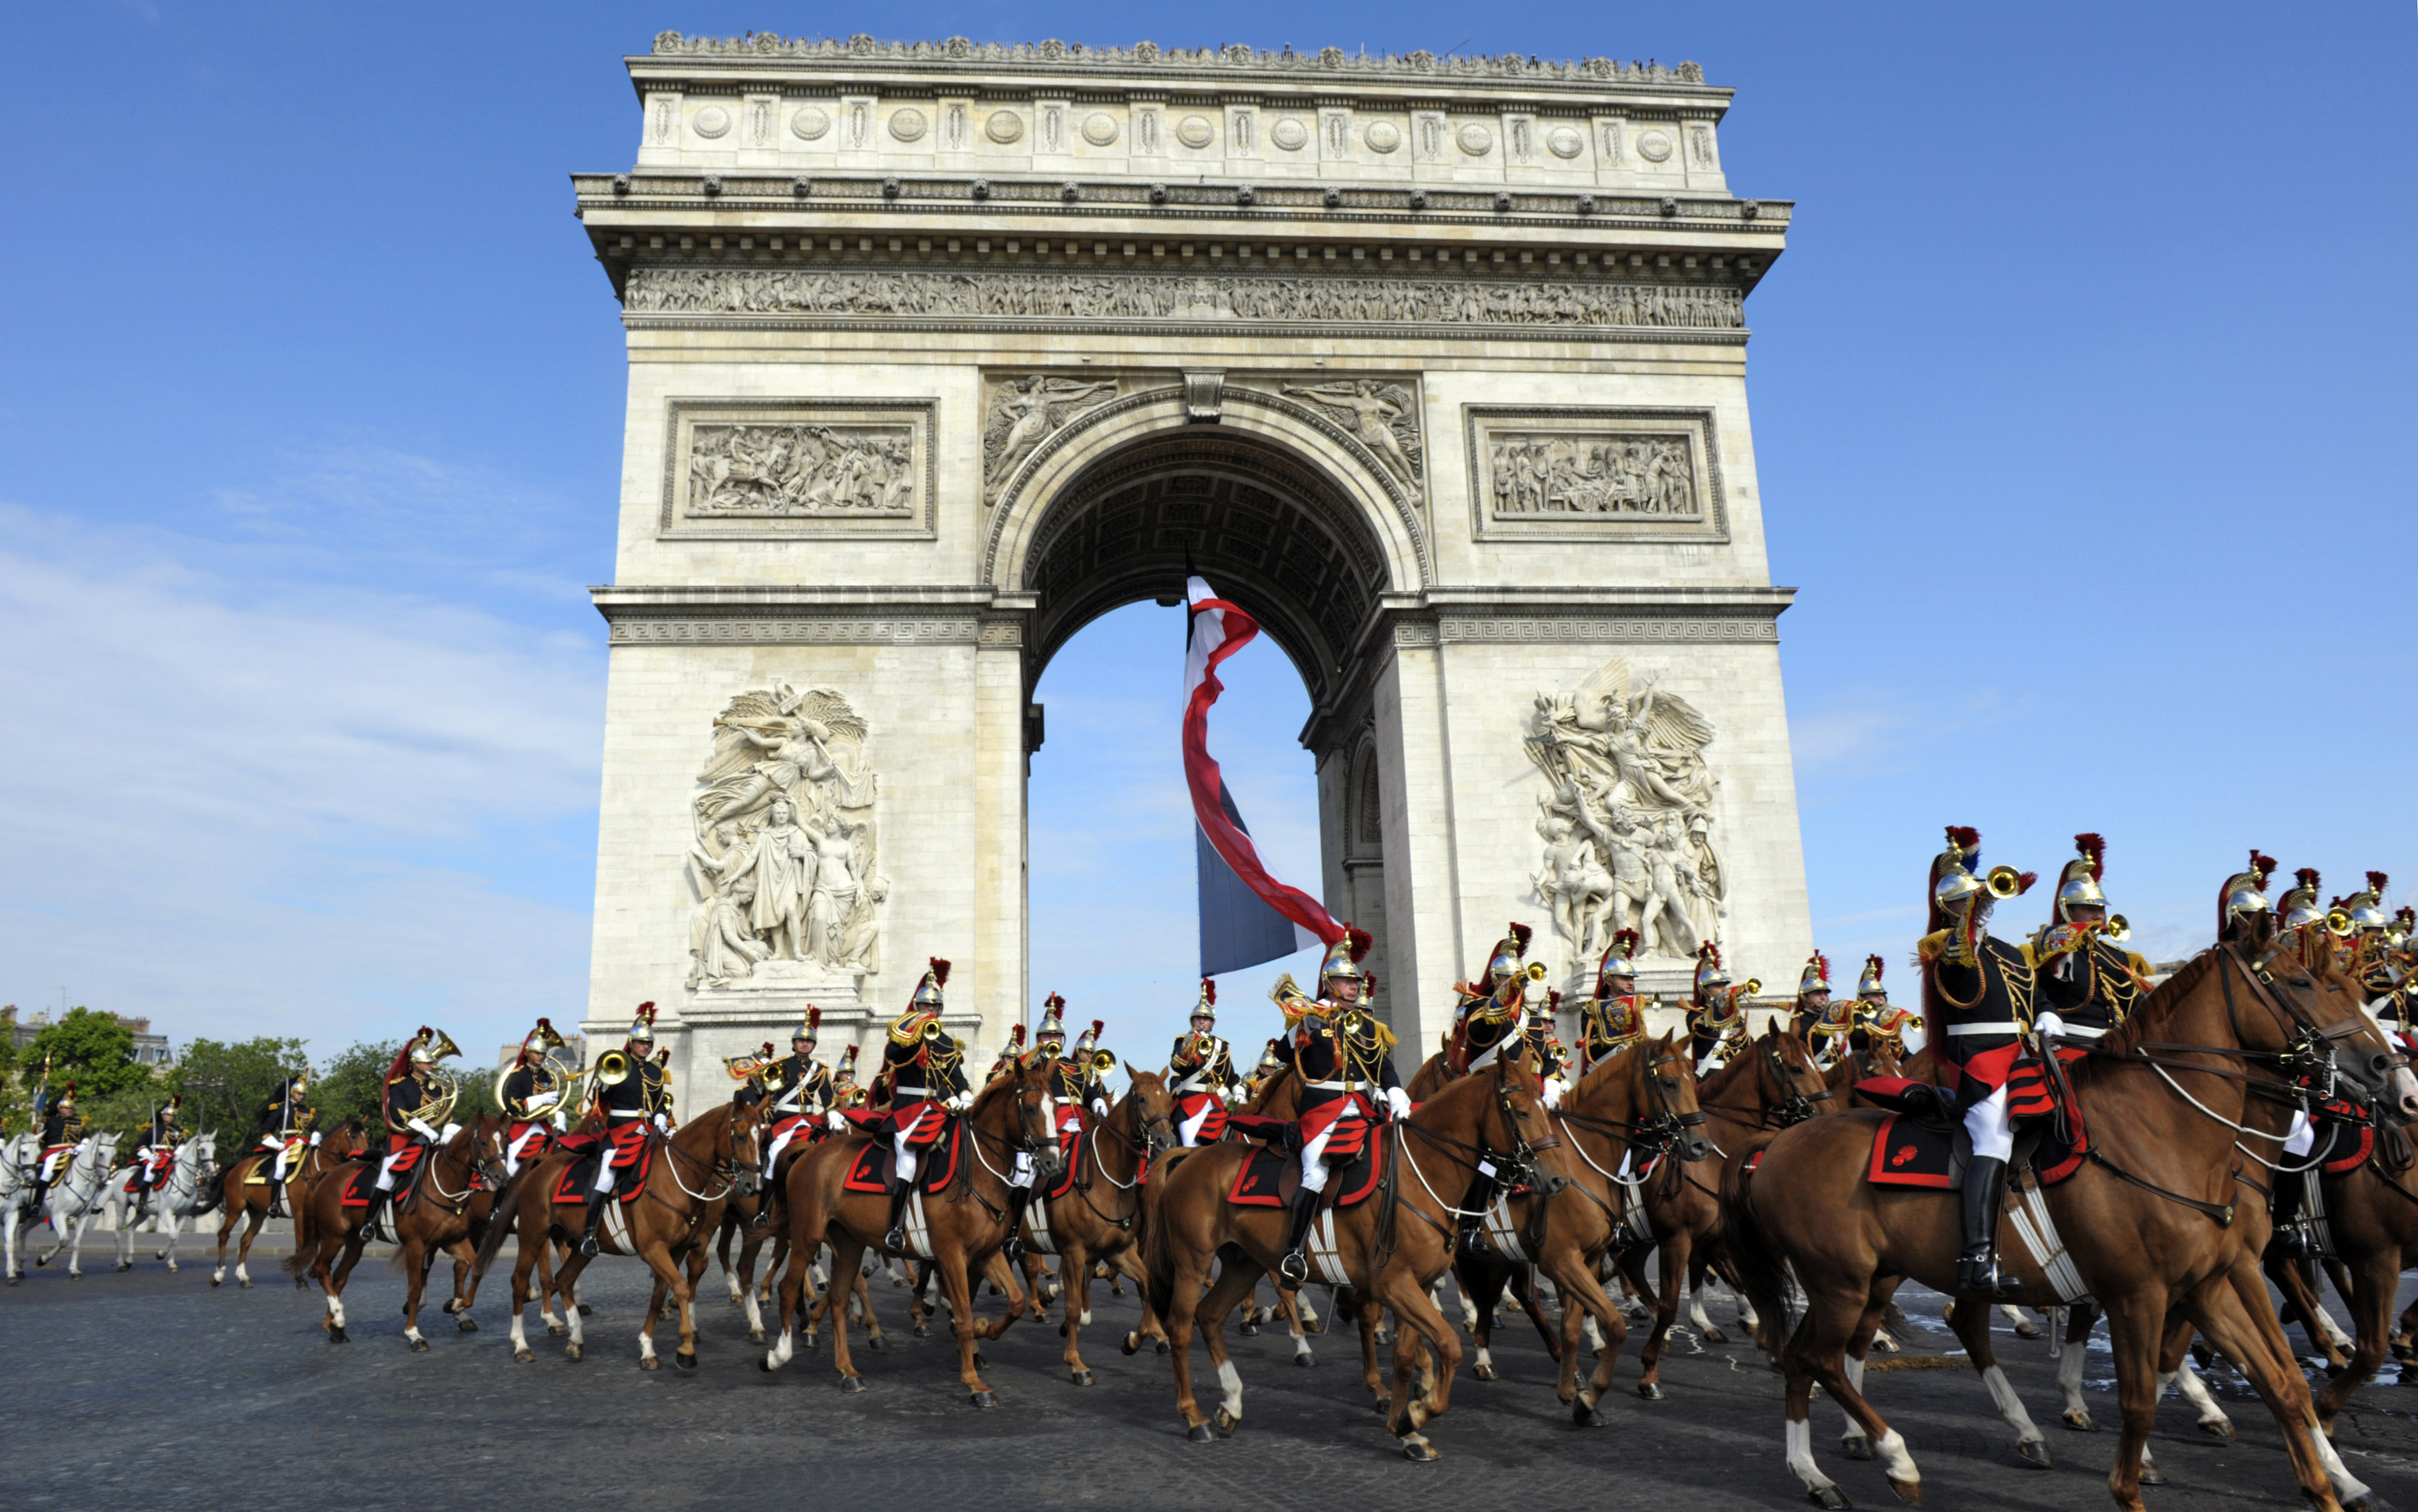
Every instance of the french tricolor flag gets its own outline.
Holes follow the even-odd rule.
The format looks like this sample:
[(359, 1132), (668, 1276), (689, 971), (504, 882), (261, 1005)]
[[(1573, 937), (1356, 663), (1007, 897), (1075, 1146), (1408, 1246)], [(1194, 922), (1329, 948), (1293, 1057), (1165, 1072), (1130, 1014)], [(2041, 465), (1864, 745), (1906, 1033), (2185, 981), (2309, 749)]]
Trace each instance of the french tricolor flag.
[(1196, 817), (1201, 975), (1210, 976), (1254, 966), (1340, 939), (1345, 931), (1313, 897), (1275, 878), (1262, 861), (1206, 743), (1208, 713), (1223, 691), (1216, 668), (1259, 634), (1259, 624), (1246, 610), (1217, 597), (1203, 578), (1189, 574), (1186, 584), (1188, 628), (1182, 744), (1185, 771)]

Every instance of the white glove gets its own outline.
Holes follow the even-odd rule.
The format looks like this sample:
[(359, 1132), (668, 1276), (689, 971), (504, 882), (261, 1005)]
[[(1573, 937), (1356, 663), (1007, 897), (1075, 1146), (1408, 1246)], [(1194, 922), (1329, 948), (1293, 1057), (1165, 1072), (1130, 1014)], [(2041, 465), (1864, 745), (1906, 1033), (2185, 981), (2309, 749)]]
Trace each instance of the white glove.
[(962, 1092), (952, 1096), (945, 1105), (952, 1110), (961, 1113), (971, 1108), (974, 1100), (973, 1095), (971, 1092)]
[(314, 1148), (320, 1145), (322, 1138), (321, 1133), (314, 1131), (309, 1138), (309, 1144)]
[(826, 1126), (834, 1132), (844, 1132), (848, 1125), (848, 1121), (838, 1109), (832, 1109), (825, 1114)]
[(438, 1143), (449, 1143), (451, 1139), (460, 1130), (462, 1126), (457, 1123), (449, 1123), (443, 1130), (439, 1138)]
[(1109, 1106), (1105, 1099), (1095, 1097), (1090, 1106), (1095, 1116), (1105, 1119), (1109, 1112)]
[(2060, 1016), (2052, 1010), (2043, 1009), (2035, 1016), (2035, 1034), (2043, 1039), (2062, 1035), (2065, 1031), (2065, 1026)]
[(653, 1123), (658, 1131), (668, 1133), (671, 1126), (670, 1116), (666, 1113), (659, 1112), (653, 1116)]
[(1227, 1100), (1232, 1103), (1239, 1104), (1248, 1100), (1247, 1089), (1242, 1083), (1235, 1083), (1227, 1091)]
[(1386, 1088), (1386, 1100), (1392, 1115), (1396, 1120), (1407, 1120), (1412, 1113), (1413, 1105), (1405, 1091), (1400, 1087)]
[(413, 1117), (407, 1120), (407, 1126), (419, 1133), (433, 1142), (441, 1142), (441, 1138), (437, 1131), (417, 1117)]
[(1555, 1108), (1567, 1091), (1568, 1085), (1563, 1078), (1556, 1077), (1543, 1081), (1542, 1100), (1544, 1107), (1550, 1110)]
[(559, 1092), (548, 1091), (538, 1092), (526, 1100), (526, 1106), (532, 1112), (553, 1106), (559, 1098)]

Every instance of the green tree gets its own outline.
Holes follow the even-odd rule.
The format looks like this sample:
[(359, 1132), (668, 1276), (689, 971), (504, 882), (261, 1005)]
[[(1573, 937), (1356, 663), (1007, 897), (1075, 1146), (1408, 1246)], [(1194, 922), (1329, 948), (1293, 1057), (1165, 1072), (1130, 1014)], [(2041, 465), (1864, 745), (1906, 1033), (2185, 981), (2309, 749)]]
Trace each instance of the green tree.
[(54, 1091), (71, 1080), (78, 1086), (80, 1098), (97, 1101), (150, 1082), (151, 1069), (135, 1061), (133, 1033), (110, 1015), (77, 1006), (39, 1031), (19, 1059), (19, 1083), (31, 1091), (42, 1080), (47, 1064), (50, 1084)]
[(333, 1058), (321, 1070), (311, 1103), (318, 1109), (316, 1127), (322, 1130), (333, 1129), (348, 1118), (360, 1118), (375, 1140), (382, 1130), (382, 1099), (384, 1077), (399, 1048), (397, 1042), (362, 1042), (352, 1045)]
[(262, 1108), (278, 1097), (288, 1077), (308, 1068), (303, 1040), (260, 1037), (229, 1044), (196, 1038), (186, 1048), (171, 1078), (172, 1089), (183, 1095), (184, 1126), (192, 1131), (215, 1133), (222, 1162), (247, 1144)]
[(30, 1119), (30, 1097), (17, 1079), (15, 1073), (19, 1059), (16, 1047), (16, 1004), (0, 1005), (0, 1136), (21, 1130)]

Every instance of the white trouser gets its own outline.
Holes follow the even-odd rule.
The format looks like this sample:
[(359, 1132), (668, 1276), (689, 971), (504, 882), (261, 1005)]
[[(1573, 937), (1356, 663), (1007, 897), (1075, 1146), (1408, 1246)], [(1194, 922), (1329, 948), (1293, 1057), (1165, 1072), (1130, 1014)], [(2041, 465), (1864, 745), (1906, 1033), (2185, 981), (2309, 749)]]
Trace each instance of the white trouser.
[(764, 1176), (769, 1179), (773, 1175), (775, 1165), (783, 1150), (809, 1126), (805, 1122), (801, 1123), (781, 1133), (771, 1143), (766, 1153), (762, 1168)]
[(41, 1167), (40, 1179), (45, 1182), (54, 1180), (60, 1166), (83, 1152), (82, 1143), (70, 1148), (54, 1153), (46, 1157)]
[(380, 1191), (391, 1191), (393, 1187), (393, 1167), (409, 1151), (407, 1146), (406, 1151), (400, 1151), (385, 1158), (381, 1165), (380, 1174), (375, 1184), (375, 1188)]
[(2292, 1156), (2307, 1156), (2315, 1147), (2315, 1124), (2305, 1110), (2295, 1109), (2283, 1148), (2283, 1153)]
[(1217, 1107), (1217, 1104), (1213, 1101), (1203, 1105), (1200, 1113), (1182, 1121), (1179, 1126), (1179, 1146), (1190, 1146), (1195, 1142), (1202, 1126)]
[(1328, 1172), (1322, 1156), (1338, 1124), (1332, 1123), (1304, 1146), (1301, 1156), (1303, 1187), (1312, 1192), (1322, 1191), (1327, 1180)]
[(505, 1153), (505, 1161), (508, 1176), (516, 1175), (520, 1159), (523, 1153), (531, 1142), (542, 1138), (546, 1133), (543, 1125), (533, 1123), (519, 1138), (511, 1142)]
[(1989, 1095), (1968, 1107), (1964, 1116), (1964, 1123), (1972, 1142), (1972, 1158), (2008, 1161), (2012, 1154), (2012, 1138), (2008, 1088), (2003, 1084)]
[(273, 1180), (282, 1183), (287, 1178), (288, 1161), (288, 1151), (282, 1147), (276, 1155), (273, 1170)]
[[(908, 1129), (900, 1130), (894, 1134), (896, 1179), (902, 1184), (913, 1181), (919, 1168), (918, 1158), (911, 1143), (915, 1125), (911, 1125)], [(920, 1116), (915, 1123), (920, 1124)]]

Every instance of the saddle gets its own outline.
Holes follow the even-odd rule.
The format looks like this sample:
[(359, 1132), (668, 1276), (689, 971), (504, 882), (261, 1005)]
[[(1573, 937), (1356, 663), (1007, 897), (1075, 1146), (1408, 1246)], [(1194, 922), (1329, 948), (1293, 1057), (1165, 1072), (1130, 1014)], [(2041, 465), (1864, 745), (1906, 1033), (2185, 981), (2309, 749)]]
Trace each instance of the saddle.
[[(1229, 1202), (1236, 1206), (1289, 1209), (1302, 1182), (1298, 1155), (1263, 1144), (1249, 1149), (1226, 1197)], [(1332, 1171), (1321, 1196), (1322, 1208), (1339, 1209), (1359, 1205), (1379, 1190), (1388, 1163), (1384, 1138), (1369, 1138), (1352, 1159)]]
[[(951, 1116), (919, 1162), (914, 1186), (926, 1194), (939, 1195), (955, 1181), (961, 1162), (965, 1132), (962, 1121)], [(842, 1181), (842, 1190), (849, 1192), (887, 1194), (895, 1169), (895, 1150), (887, 1138), (877, 1138), (858, 1153)]]
[(644, 1137), (618, 1139), (606, 1134), (576, 1133), (562, 1137), (556, 1148), (574, 1155), (557, 1178), (549, 1201), (556, 1204), (585, 1204), (598, 1177), (600, 1161), (609, 1156), (618, 1173), (612, 1196), (624, 1205), (634, 1202), (645, 1190), (657, 1140), (647, 1123), (631, 1125), (644, 1131)]
[[(1938, 1104), (1917, 1096), (1902, 1098), (1893, 1086), (1903, 1078), (1877, 1078), (1858, 1084), (1858, 1092), (1899, 1109), (1889, 1114), (1875, 1135), (1865, 1179), (1873, 1185), (1962, 1191), (1965, 1169), (1971, 1157), (1971, 1141), (1960, 1120), (1944, 1118)], [(2007, 1167), (2012, 1178), (2029, 1168), (2043, 1186), (2058, 1184), (2081, 1167), (2089, 1148), (2079, 1103), (2068, 1107), (2064, 1123), (2043, 1118), (2028, 1118), (2016, 1123), (2012, 1153)]]

